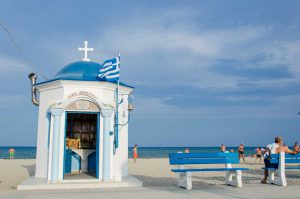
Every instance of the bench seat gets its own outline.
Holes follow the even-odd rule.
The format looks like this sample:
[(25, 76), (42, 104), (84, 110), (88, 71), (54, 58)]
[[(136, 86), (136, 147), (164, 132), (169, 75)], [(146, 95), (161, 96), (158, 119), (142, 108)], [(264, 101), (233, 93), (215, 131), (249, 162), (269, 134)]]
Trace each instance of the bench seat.
[(291, 166), (287, 167), (284, 169), (293, 170), (293, 169), (296, 170), (300, 170), (300, 166), (296, 166), (290, 167)]
[[(300, 166), (293, 166), (291, 167), (290, 165), (289, 167), (285, 167), (286, 170), (300, 170)], [(265, 169), (272, 170), (276, 170), (279, 168), (270, 168), (262, 167), (262, 169), (267, 170)]]
[(185, 169), (171, 169), (172, 172), (200, 172), (204, 171), (202, 172), (207, 171), (235, 171), (239, 170), (241, 171), (250, 170), (247, 168), (192, 168), (188, 169), (189, 168)]
[(260, 169), (267, 170), (277, 170), (279, 168), (275, 168), (269, 167), (271, 168), (263, 167)]

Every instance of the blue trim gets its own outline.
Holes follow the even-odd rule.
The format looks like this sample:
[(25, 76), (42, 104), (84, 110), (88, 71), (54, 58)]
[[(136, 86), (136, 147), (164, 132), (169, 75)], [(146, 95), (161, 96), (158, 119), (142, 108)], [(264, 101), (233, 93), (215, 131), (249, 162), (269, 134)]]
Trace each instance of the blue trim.
[(114, 152), (115, 154), (117, 147), (118, 149), (118, 144), (119, 124), (118, 118), (119, 112), (118, 107), (119, 109), (119, 101), (118, 94), (119, 96), (118, 86), (116, 89), (116, 94), (115, 92), (116, 98), (116, 108), (114, 122), (115, 122), (114, 126), (115, 126), (114, 147), (115, 148)]
[(100, 141), (99, 143), (100, 139), (100, 114), (98, 111), (97, 118), (97, 129), (96, 144), (96, 178), (100, 179), (99, 178), (99, 157), (100, 151), (99, 153), (100, 145)]
[[(75, 81), (84, 81), (89, 82), (94, 81), (96, 80), (81, 80), (69, 78), (54, 78), (52, 79), (38, 83), (35, 84), (35, 86), (41, 85), (47, 83), (53, 82), (58, 80), (62, 80)], [(121, 82), (118, 84), (125, 87), (134, 88), (135, 88), (135, 87), (128, 85), (122, 82)], [(118, 83), (105, 81), (99, 81), (98, 79), (98, 82), (105, 82), (113, 84), (117, 84)]]
[[(47, 143), (47, 147), (49, 151), (50, 145), (50, 137), (51, 123), (51, 113), (49, 112), (47, 113), (48, 123), (48, 128)], [(49, 155), (49, 152), (48, 153)]]
[[(99, 122), (100, 116), (100, 112), (94, 112), (70, 111), (65, 111), (65, 124), (64, 141), (64, 150), (63, 167), (63, 179), (64, 177), (65, 171), (65, 167), (66, 149), (66, 141), (67, 123), (67, 115), (70, 113), (87, 114), (93, 114), (97, 115), (97, 124), (96, 141), (96, 154), (100, 153), (99, 152), (99, 150), (98, 135), (100, 138), (100, 120)], [(96, 176), (98, 179), (97, 171), (99, 174), (98, 167), (99, 161), (97, 155), (96, 166), (97, 166), (96, 171)], [(80, 162), (80, 170), (81, 168), (81, 160)]]
[(64, 180), (65, 172), (65, 168), (66, 164), (65, 166), (66, 154), (66, 138), (67, 124), (67, 120), (68, 112), (65, 111), (65, 123), (64, 138), (64, 149), (63, 164), (63, 178)]

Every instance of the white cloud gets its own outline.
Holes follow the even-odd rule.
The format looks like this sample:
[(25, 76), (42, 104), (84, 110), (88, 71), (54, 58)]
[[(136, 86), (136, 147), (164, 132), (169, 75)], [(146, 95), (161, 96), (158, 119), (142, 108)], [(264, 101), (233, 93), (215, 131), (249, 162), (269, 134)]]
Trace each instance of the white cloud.
[[(108, 48), (122, 49), (126, 52), (132, 54), (139, 54), (146, 53), (150, 50), (164, 50), (169, 51), (169, 53), (181, 51), (187, 51), (192, 54), (204, 57), (216, 59), (231, 58), (236, 58), (237, 53), (241, 55), (244, 53), (239, 47), (255, 40), (265, 35), (272, 28), (261, 26), (246, 26), (224, 29), (202, 30), (193, 28), (187, 29), (183, 23), (182, 27), (178, 24), (170, 25), (169, 28), (158, 22), (150, 25), (142, 23), (136, 25), (136, 21), (132, 21), (124, 24), (105, 29), (102, 33), (102, 38), (99, 42), (107, 44)], [(236, 54), (231, 54), (232, 51)]]
[(298, 78), (300, 77), (300, 69), (299, 65), (300, 61), (300, 40), (296, 40), (294, 41), (281, 41), (271, 42), (265, 47), (265, 51), (267, 55), (266, 60), (261, 63), (265, 65), (267, 66), (270, 65), (286, 65), (289, 67), (289, 71)]
[(14, 74), (19, 73), (30, 72), (31, 70), (31, 68), (26, 64), (20, 61), (13, 59), (1, 56), (0, 57), (0, 71), (1, 71), (0, 75), (2, 76)]
[[(120, 51), (124, 58), (122, 59), (129, 71), (127, 82), (134, 82), (133, 85), (158, 85), (163, 83), (156, 80), (165, 79), (167, 84), (179, 84), (201, 88), (237, 88), (242, 80), (262, 86), (267, 82), (270, 86), (279, 82), (286, 83), (297, 80), (290, 78), (283, 80), (247, 80), (241, 77), (221, 74), (216, 71), (211, 71), (210, 67), (215, 65), (219, 60), (235, 60), (246, 64), (242, 67), (267, 67), (281, 64), (288, 65), (289, 69), (291, 73), (300, 76), (300, 67), (296, 67), (296, 63), (300, 63), (300, 55), (299, 44), (288, 43), (284, 41), (278, 43), (266, 38), (275, 31), (271, 25), (250, 25), (246, 24), (234, 27), (220, 28), (205, 28), (205, 24), (195, 21), (187, 21), (191, 16), (195, 17), (190, 8), (183, 9), (178, 13), (178, 9), (170, 8), (159, 16), (142, 16), (121, 24), (113, 23), (95, 31), (94, 35), (90, 35), (90, 44), (96, 51), (89, 54), (92, 60), (100, 62), (107, 58), (114, 56)], [(83, 35), (74, 34), (67, 37), (63, 37), (65, 41), (48, 41), (40, 43), (40, 47), (47, 51), (51, 51), (53, 55), (57, 57), (65, 64), (77, 60), (81, 60), (82, 54), (76, 51), (84, 37)], [(261, 52), (266, 56), (266, 60), (263, 60), (254, 65), (248, 64), (251, 60)], [(64, 64), (57, 64), (56, 69)]]
[[(273, 103), (268, 106), (219, 106), (183, 108), (164, 103), (163, 99), (155, 98), (145, 98), (141, 96), (136, 97), (137, 101), (136, 102), (135, 110), (133, 114), (135, 118), (153, 118), (162, 119), (183, 118), (187, 119), (206, 118), (292, 118), (297, 117), (297, 113), (300, 112), (300, 106), (299, 102), (300, 98), (300, 95), (290, 95), (276, 98)], [(233, 100), (242, 101), (247, 98), (241, 97), (236, 97), (232, 96), (226, 98)], [(260, 100), (258, 96), (257, 98), (252, 100)]]

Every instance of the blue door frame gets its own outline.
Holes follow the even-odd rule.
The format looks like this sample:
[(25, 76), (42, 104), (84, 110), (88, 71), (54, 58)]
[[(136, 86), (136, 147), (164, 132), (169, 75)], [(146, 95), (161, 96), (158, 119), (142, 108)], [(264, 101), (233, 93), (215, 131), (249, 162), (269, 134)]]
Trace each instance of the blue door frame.
[(67, 124), (67, 114), (70, 113), (87, 114), (96, 114), (97, 116), (97, 124), (96, 141), (96, 178), (100, 177), (99, 176), (99, 147), (100, 129), (100, 112), (90, 112), (72, 111), (65, 111), (65, 122), (64, 139), (64, 150), (63, 167), (63, 180), (65, 176), (65, 168), (66, 150), (66, 142)]

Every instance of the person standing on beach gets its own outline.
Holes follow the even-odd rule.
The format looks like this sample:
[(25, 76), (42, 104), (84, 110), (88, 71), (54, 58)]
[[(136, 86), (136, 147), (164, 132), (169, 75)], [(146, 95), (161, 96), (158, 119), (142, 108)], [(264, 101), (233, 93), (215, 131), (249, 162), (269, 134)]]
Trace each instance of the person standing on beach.
[(256, 156), (255, 163), (257, 159), (260, 159), (260, 163), (262, 158), (261, 159), (262, 156), (262, 152), (261, 147), (258, 147), (256, 150)]
[(10, 148), (8, 152), (9, 153), (9, 157), (10, 159), (14, 159), (15, 152), (14, 148)]
[[(271, 154), (277, 154), (281, 152), (284, 152), (290, 154), (297, 154), (298, 152), (291, 150), (286, 146), (283, 145), (283, 141), (282, 137), (277, 137), (279, 136), (275, 137), (275, 143), (271, 144), (268, 145), (265, 152), (264, 157), (265, 168), (278, 168), (278, 164), (275, 164), (270, 162), (270, 158)], [(266, 184), (267, 182), (268, 173), (268, 169), (265, 169), (264, 172), (264, 176), (262, 180), (261, 179), (261, 183)]]
[(133, 150), (133, 156), (135, 164), (138, 157), (138, 153), (137, 148), (138, 147), (135, 143)]
[(189, 147), (188, 149), (187, 147), (184, 151), (184, 153), (190, 153)]
[(245, 162), (244, 148), (244, 144), (242, 143), (241, 143), (238, 148), (239, 158), (239, 160), (242, 158), (245, 164)]
[(300, 152), (300, 150), (298, 142), (295, 142), (294, 147), (293, 145), (293, 150), (297, 152)]
[(226, 151), (226, 147), (223, 143), (220, 147), (220, 149), (223, 153), (224, 152)]

